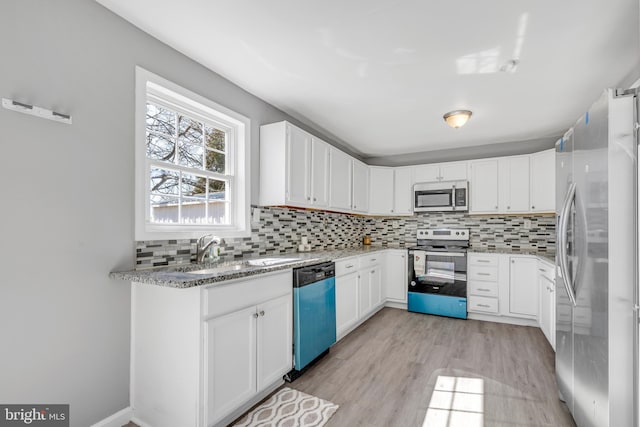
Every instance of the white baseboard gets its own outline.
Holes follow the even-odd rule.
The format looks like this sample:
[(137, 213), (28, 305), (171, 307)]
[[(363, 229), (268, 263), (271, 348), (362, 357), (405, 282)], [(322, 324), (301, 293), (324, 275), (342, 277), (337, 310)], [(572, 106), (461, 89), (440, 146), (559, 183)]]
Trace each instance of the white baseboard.
[(91, 427), (121, 427), (127, 423), (132, 420), (133, 412), (132, 407), (128, 407), (92, 425)]
[(537, 321), (533, 319), (527, 319), (505, 316), (495, 315), (491, 315), (476, 313), (468, 312), (467, 319), (486, 321), (524, 326), (539, 327)]
[(152, 427), (151, 425), (144, 422), (134, 416), (129, 420), (141, 427)]

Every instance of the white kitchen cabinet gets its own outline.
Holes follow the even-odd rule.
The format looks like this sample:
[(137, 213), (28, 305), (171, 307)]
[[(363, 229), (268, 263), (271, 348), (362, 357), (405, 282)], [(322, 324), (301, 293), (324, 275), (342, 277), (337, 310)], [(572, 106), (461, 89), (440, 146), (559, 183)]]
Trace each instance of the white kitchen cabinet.
[(403, 304), (407, 303), (408, 270), (407, 272), (407, 250), (388, 250), (384, 256), (383, 281), (383, 292), (386, 299), (391, 302)]
[(358, 272), (358, 296), (359, 294), (358, 303), (358, 313), (359, 319), (364, 318), (370, 312), (372, 308), (371, 301), (371, 288), (369, 270), (366, 269)]
[(503, 173), (499, 175), (500, 194), (499, 199), (499, 211), (505, 213), (524, 213), (530, 211), (529, 191), (530, 193), (530, 180), (529, 155), (525, 156), (513, 156), (500, 159), (500, 165)]
[(511, 315), (535, 318), (538, 312), (538, 263), (537, 259), (533, 257), (515, 256), (510, 256), (509, 275), (509, 311)]
[(312, 206), (318, 208), (324, 208), (328, 207), (329, 197), (329, 147), (327, 143), (317, 138), (313, 137), (311, 143), (311, 181), (310, 186), (311, 190), (310, 194)]
[(337, 338), (340, 339), (357, 324), (359, 317), (359, 261), (356, 257), (350, 259), (340, 260), (336, 261), (336, 276), (335, 280), (336, 286), (336, 328)]
[(353, 204), (351, 208), (353, 211), (365, 213), (369, 210), (369, 167), (365, 164), (352, 158), (352, 200)]
[(205, 322), (206, 351), (206, 381), (207, 407), (206, 426), (212, 425), (251, 398), (256, 392), (256, 308), (252, 306)]
[(369, 199), (369, 213), (376, 215), (392, 215), (394, 212), (394, 172), (393, 168), (381, 167), (370, 167), (369, 172), (370, 176), (369, 185), (370, 194)]
[(468, 312), (474, 312), (494, 314), (499, 314), (499, 278), (498, 267), (500, 255), (494, 254), (468, 253), (467, 289), (468, 301)]
[(497, 213), (499, 209), (499, 189), (498, 159), (489, 159), (487, 160), (470, 161), (470, 181), (469, 185), (470, 209), (471, 213)]
[(530, 155), (530, 195), (531, 203), (530, 210), (533, 212), (555, 212), (555, 150), (551, 149), (535, 153)]
[(446, 163), (420, 165), (414, 166), (414, 182), (417, 183), (442, 181), (461, 180), (467, 180), (468, 177), (467, 172), (468, 167), (467, 162), (450, 162)]
[(372, 310), (378, 308), (382, 305), (383, 299), (382, 286), (381, 269), (381, 265), (376, 265), (371, 267), (368, 273), (369, 275), (370, 294), (371, 300), (370, 305)]
[(393, 213), (396, 215), (411, 215), (413, 212), (413, 190), (412, 186), (413, 182), (413, 167), (400, 167), (394, 169), (394, 204)]
[(539, 301), (538, 322), (542, 331), (552, 347), (555, 351), (555, 329), (556, 325), (555, 314), (555, 284), (554, 275), (555, 267), (547, 262), (539, 261), (538, 264), (539, 271), (538, 275), (539, 293)]
[(292, 273), (290, 269), (257, 276), (227, 281), (208, 287), (204, 286), (180, 289), (137, 283), (132, 283), (132, 340), (131, 399), (134, 417), (147, 425), (159, 427), (207, 427), (217, 424), (228, 424), (283, 383), (282, 376), (292, 369)]
[(329, 165), (329, 157), (328, 146), (325, 142), (294, 126), (287, 122), (280, 122), (261, 126), (260, 141), (260, 205), (281, 205), (324, 208), (328, 207)]
[(330, 172), (329, 177), (330, 188), (329, 193), (329, 208), (334, 210), (345, 211), (350, 211), (352, 208), (352, 200), (351, 196), (352, 184), (352, 161), (350, 156), (343, 152), (330, 146), (329, 151), (330, 164), (329, 165)]

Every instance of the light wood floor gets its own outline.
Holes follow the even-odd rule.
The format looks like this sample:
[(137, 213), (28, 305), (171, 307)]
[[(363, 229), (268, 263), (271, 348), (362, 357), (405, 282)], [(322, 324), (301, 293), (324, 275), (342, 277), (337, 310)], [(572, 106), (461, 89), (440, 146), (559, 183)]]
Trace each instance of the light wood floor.
[(422, 427), (437, 377), (444, 376), (482, 379), (483, 387), (482, 427), (505, 426), (575, 426), (565, 405), (558, 400), (554, 370), (554, 354), (541, 331), (536, 328), (477, 321), (453, 319), (407, 312), (403, 310), (385, 308), (334, 346), (329, 354), (298, 379), (288, 386), (341, 405), (326, 427), (363, 426)]

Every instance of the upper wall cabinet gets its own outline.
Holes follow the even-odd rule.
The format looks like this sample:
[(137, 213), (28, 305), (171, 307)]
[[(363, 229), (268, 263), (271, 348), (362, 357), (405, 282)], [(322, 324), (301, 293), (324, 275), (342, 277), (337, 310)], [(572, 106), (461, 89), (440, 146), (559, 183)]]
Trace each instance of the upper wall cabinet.
[(551, 149), (536, 153), (530, 155), (530, 199), (531, 203), (530, 210), (534, 212), (555, 212), (555, 150)]
[(529, 155), (525, 156), (514, 156), (502, 158), (499, 160), (501, 170), (499, 183), (500, 193), (499, 201), (500, 211), (507, 213), (524, 213), (529, 211), (529, 194), (530, 190), (529, 185), (530, 180)]
[(395, 168), (370, 166), (369, 171), (369, 213), (373, 215), (412, 215), (412, 183), (413, 171), (412, 167), (405, 167)]
[(300, 207), (309, 207), (324, 208), (328, 207), (329, 185), (329, 147), (325, 142), (286, 122), (280, 122), (262, 126), (260, 136), (260, 205), (284, 205)]
[(470, 176), (469, 190), (470, 202), (470, 212), (475, 213), (497, 213), (499, 210), (499, 202), (498, 189), (499, 185), (498, 164), (498, 159), (481, 160), (471, 161), (469, 166)]
[(447, 163), (420, 165), (414, 166), (414, 183), (429, 182), (459, 180), (468, 180), (467, 169), (468, 165), (467, 162), (451, 162)]
[(369, 209), (369, 166), (357, 160), (352, 159), (352, 210), (356, 212), (367, 213)]
[(329, 193), (329, 209), (340, 211), (350, 211), (352, 204), (351, 194), (352, 180), (352, 162), (351, 157), (343, 152), (332, 147), (329, 147), (329, 182), (330, 186)]

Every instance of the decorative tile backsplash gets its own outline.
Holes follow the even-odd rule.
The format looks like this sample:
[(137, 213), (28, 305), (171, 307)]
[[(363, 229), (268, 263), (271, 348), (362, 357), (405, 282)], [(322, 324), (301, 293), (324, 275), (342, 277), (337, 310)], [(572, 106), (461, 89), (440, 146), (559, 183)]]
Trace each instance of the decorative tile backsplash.
[[(221, 258), (226, 261), (244, 257), (272, 255), (296, 252), (302, 237), (307, 236), (313, 250), (337, 249), (361, 246), (364, 235), (371, 235), (372, 244), (393, 247), (403, 247), (415, 245), (416, 228), (441, 227), (458, 227), (470, 229), (470, 245), (472, 249), (508, 249), (539, 252), (543, 254), (555, 254), (555, 216), (472, 216), (460, 213), (422, 213), (409, 217), (370, 217), (290, 208), (262, 207), (259, 224), (253, 224), (251, 237), (224, 239)], [(136, 270), (159, 266), (186, 264), (196, 260), (196, 239), (186, 240), (140, 241), (136, 243)], [(525, 220), (531, 221), (531, 228), (524, 229)]]

